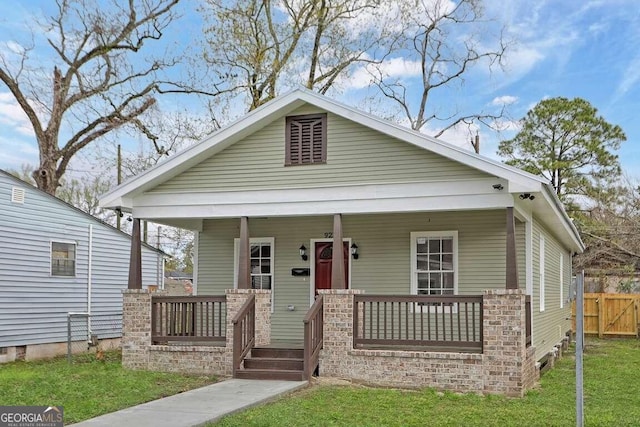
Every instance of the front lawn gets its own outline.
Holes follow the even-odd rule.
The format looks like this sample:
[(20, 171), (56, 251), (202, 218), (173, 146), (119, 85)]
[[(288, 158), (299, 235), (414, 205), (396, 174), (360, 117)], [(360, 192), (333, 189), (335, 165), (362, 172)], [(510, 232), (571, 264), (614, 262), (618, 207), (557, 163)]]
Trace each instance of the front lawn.
[(65, 424), (77, 422), (100, 415), (210, 384), (217, 380), (213, 377), (126, 370), (121, 367), (120, 352), (106, 352), (102, 360), (96, 360), (95, 355), (91, 354), (74, 356), (73, 364), (69, 365), (64, 357), (51, 360), (0, 364), (0, 405), (20, 406), (31, 405), (63, 406)]
[[(350, 386), (316, 386), (270, 404), (228, 417), (213, 425), (222, 426), (425, 426), (575, 426), (575, 361), (573, 353), (568, 353), (541, 380), (540, 386), (521, 399), (469, 394), (441, 393), (432, 390), (408, 391)], [(584, 365), (585, 401), (585, 426), (640, 426), (640, 341), (632, 339), (622, 340), (605, 340), (590, 339), (587, 343)]]

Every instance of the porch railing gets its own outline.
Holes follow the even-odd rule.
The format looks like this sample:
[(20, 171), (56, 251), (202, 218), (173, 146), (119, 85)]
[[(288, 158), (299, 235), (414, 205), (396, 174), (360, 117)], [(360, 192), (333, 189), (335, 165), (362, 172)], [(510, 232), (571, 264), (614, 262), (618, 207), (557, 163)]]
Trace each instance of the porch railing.
[(318, 365), (320, 351), (323, 345), (323, 300), (322, 295), (319, 295), (307, 313), (303, 321), (304, 323), (304, 379), (309, 380)]
[(482, 296), (423, 296), (409, 295), (403, 296), (381, 295), (354, 295), (354, 348), (386, 348), (393, 347), (410, 348), (417, 347), (445, 351), (461, 351), (482, 352), (483, 330), (482, 324), (483, 314)]
[(226, 338), (226, 296), (152, 296), (151, 329), (152, 344), (164, 344), (171, 341), (188, 342), (224, 342)]
[(526, 294), (525, 298), (525, 302), (526, 322), (525, 320), (526, 328), (526, 347), (530, 347), (532, 344), (532, 324), (531, 301), (531, 296)]
[(240, 368), (244, 359), (249, 352), (255, 345), (255, 295), (250, 295), (232, 320), (233, 326), (233, 376), (236, 377), (236, 373)]

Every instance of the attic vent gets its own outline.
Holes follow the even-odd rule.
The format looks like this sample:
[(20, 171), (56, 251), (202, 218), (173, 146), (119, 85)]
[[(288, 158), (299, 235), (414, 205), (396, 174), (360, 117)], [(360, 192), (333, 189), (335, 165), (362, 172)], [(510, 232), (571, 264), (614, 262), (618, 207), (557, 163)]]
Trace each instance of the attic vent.
[(12, 192), (11, 201), (14, 203), (18, 203), (23, 204), (25, 200), (25, 190), (22, 188), (16, 187), (12, 187)]
[(313, 114), (315, 115), (292, 116), (286, 118), (286, 152), (285, 165), (317, 164), (326, 162), (326, 144), (327, 146), (326, 127), (327, 118), (326, 114)]

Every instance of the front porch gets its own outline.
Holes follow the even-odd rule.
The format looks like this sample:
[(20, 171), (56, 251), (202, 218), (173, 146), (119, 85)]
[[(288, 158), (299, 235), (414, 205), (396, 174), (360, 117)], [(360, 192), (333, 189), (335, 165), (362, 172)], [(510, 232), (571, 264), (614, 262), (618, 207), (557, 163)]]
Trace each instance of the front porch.
[(314, 374), (376, 385), (411, 388), (428, 387), (457, 391), (522, 395), (537, 379), (534, 350), (530, 345), (529, 299), (522, 290), (491, 289), (478, 296), (429, 297), (425, 296), (366, 295), (362, 290), (322, 290), (303, 320), (304, 342), (284, 342), (271, 339), (271, 292), (266, 290), (230, 289), (223, 296), (169, 297), (143, 290), (127, 290), (124, 294), (123, 364), (128, 368), (204, 373), (245, 378), (308, 380)]

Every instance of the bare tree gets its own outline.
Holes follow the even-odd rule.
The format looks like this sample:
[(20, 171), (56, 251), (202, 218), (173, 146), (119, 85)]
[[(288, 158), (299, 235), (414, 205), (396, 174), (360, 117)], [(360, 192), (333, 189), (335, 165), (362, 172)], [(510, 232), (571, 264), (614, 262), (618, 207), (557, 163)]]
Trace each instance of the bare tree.
[(421, 80), (418, 91), (406, 81), (390, 74), (387, 66), (391, 58), (377, 66), (367, 67), (383, 96), (395, 102), (409, 122), (412, 129), (420, 130), (433, 119), (445, 124), (434, 136), (439, 138), (446, 130), (461, 124), (471, 125), (475, 120), (487, 124), (503, 116), (503, 110), (497, 113), (475, 112), (468, 114), (454, 109), (443, 113), (437, 108), (432, 107), (431, 98), (437, 91), (460, 84), (473, 67), (483, 65), (490, 67), (496, 64), (500, 65), (507, 47), (501, 32), (494, 38), (493, 46), (486, 44), (486, 37), (489, 32), (488, 23), (485, 19), (481, 0), (462, 0), (454, 2), (446, 0), (419, 0), (415, 2), (398, 2), (402, 25), (402, 33), (396, 42), (394, 54), (406, 64), (416, 67)]
[[(162, 79), (161, 73), (176, 64), (176, 59), (145, 56), (147, 44), (160, 40), (165, 30), (176, 18), (174, 8), (179, 0), (130, 0), (126, 2), (115, 0), (56, 0), (56, 14), (36, 24), (31, 43), (21, 43), (19, 47), (0, 51), (0, 80), (11, 92), (31, 123), (39, 148), (39, 166), (32, 174), (39, 188), (54, 195), (71, 159), (82, 149), (118, 128), (130, 126), (155, 142), (156, 137), (143, 122), (142, 117), (155, 103), (154, 95), (165, 85), (167, 90), (175, 85)], [(53, 51), (53, 60), (43, 59), (42, 51), (45, 47)], [(42, 33), (46, 39), (46, 45), (40, 45), (35, 42)]]
[(208, 23), (205, 58), (212, 69), (217, 82), (209, 93), (216, 95), (223, 93), (244, 94), (249, 98), (248, 109), (252, 110), (277, 96), (281, 89), (301, 85), (325, 94), (340, 77), (348, 74), (356, 63), (377, 63), (375, 51), (388, 51), (389, 46), (385, 26), (379, 21), (374, 25), (358, 26), (358, 18), (365, 14), (369, 17), (376, 16), (376, 9), (381, 0), (244, 0), (229, 3), (223, 0), (207, 0), (207, 6), (202, 11)]

